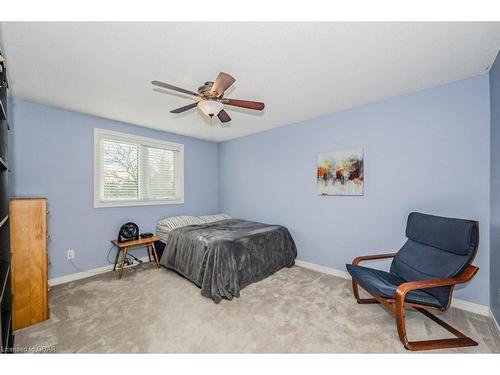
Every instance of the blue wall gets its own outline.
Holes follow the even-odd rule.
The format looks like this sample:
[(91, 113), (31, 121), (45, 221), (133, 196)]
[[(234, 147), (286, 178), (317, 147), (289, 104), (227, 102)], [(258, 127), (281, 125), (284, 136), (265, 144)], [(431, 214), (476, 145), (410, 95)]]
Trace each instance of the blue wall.
[[(19, 100), (13, 100), (10, 110), (11, 137), (10, 141), (11, 179), (11, 193), (15, 196), (47, 196), (50, 212), (48, 226), (51, 237), (49, 244), (49, 255), (53, 265), (48, 269), (50, 278), (78, 272), (66, 258), (66, 250), (76, 249), (75, 265), (84, 270), (107, 265), (106, 255), (110, 247), (110, 240), (115, 238), (121, 224), (128, 221), (135, 221), (142, 231), (154, 232), (156, 220), (166, 216), (181, 214), (212, 214), (218, 211), (217, 175), (218, 167), (218, 144), (153, 130)], [(185, 147), (185, 203), (177, 205), (107, 208), (93, 208), (93, 131), (95, 127), (182, 143)]]
[(490, 270), (491, 274), (490, 287), (490, 307), (497, 321), (500, 322), (500, 59), (498, 55), (489, 73), (490, 81), (491, 125), (491, 230), (490, 234), (491, 238), (490, 247), (491, 251), (490, 262)]
[[(413, 210), (447, 216), (468, 218), (480, 221), (481, 246), (476, 262), (481, 271), (469, 285), (457, 289), (456, 297), (488, 306), (489, 302), (490, 151), (489, 82), (486, 74), (461, 81), (364, 106), (222, 143), (219, 147), (219, 200), (221, 210), (242, 218), (285, 225), (289, 228), (298, 246), (298, 258), (309, 262), (340, 269), (357, 255), (395, 251), (403, 244), (406, 216)], [(349, 149), (363, 147), (365, 152), (365, 193), (363, 197), (318, 196), (315, 178), (316, 157), (318, 152)]]

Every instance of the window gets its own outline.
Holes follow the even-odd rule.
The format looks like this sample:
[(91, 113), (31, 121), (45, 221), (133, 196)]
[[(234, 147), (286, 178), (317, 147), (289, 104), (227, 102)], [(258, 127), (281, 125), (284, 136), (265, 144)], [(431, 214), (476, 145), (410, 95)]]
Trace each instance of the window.
[(108, 207), (142, 205), (183, 203), (183, 144), (173, 143), (100, 129), (94, 129), (94, 207)]

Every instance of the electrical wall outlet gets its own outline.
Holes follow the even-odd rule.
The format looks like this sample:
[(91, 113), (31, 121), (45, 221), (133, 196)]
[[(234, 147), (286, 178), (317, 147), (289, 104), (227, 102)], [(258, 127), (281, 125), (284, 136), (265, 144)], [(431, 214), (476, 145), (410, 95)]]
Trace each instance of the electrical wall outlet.
[(75, 250), (73, 249), (71, 249), (67, 251), (67, 259), (70, 260), (75, 259)]

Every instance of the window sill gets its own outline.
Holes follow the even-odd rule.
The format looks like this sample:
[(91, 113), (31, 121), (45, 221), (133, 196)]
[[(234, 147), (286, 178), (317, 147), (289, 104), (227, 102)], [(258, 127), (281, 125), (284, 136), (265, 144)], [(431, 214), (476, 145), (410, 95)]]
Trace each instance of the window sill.
[(94, 208), (118, 207), (124, 207), (143, 206), (160, 205), (183, 204), (185, 199), (181, 198), (180, 199), (170, 200), (157, 200), (135, 201), (111, 201), (107, 202), (99, 201), (94, 201)]

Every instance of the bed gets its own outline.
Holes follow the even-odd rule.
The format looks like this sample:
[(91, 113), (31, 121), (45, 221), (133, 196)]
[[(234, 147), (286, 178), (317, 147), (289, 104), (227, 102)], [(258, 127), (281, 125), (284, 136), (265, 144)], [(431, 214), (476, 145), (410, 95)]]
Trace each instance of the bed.
[(160, 264), (175, 271), (188, 279), (201, 288), (201, 294), (217, 303), (224, 299), (230, 300), (234, 297), (239, 297), (241, 289), (250, 284), (264, 279), (280, 269), (293, 266), (297, 253), (295, 244), (288, 230), (280, 225), (272, 225), (231, 218), (227, 215), (223, 214), (210, 217), (182, 217), (172, 218), (174, 222), (165, 219), (158, 224), (157, 233), (166, 245), (160, 260)]

